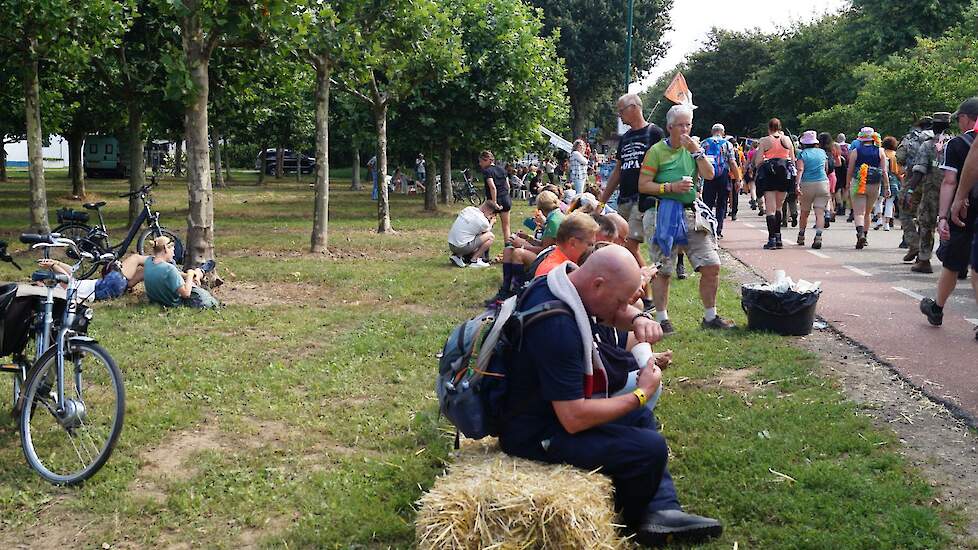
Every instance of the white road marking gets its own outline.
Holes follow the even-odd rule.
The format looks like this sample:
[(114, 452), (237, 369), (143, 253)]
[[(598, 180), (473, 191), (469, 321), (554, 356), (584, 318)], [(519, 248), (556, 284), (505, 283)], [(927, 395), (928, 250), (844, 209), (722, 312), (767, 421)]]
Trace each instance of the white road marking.
[(895, 290), (916, 300), (923, 300), (924, 296), (905, 288), (901, 287), (891, 287)]
[(822, 253), (815, 250), (805, 250), (809, 253), (817, 257), (825, 259), (831, 258), (827, 255)]
[(743, 222), (743, 225), (750, 228), (754, 228), (757, 227), (753, 224), (749, 222)]
[(978, 326), (978, 319), (972, 318), (965, 318), (966, 321), (977, 326)]
[(768, 235), (768, 231), (763, 229), (757, 229), (758, 232), (764, 234), (764, 235)]
[(855, 273), (861, 276), (869, 277), (873, 275), (870, 273), (850, 265), (843, 265), (842, 267)]

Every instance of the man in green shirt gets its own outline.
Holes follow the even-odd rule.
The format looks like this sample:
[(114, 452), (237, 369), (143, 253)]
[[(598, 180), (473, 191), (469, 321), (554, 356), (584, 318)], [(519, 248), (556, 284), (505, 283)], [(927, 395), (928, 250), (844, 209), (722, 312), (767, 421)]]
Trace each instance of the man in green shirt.
[[(651, 282), (657, 320), (666, 334), (674, 332), (667, 310), (670, 280), (676, 264), (675, 254), (685, 252), (696, 270), (701, 274), (699, 289), (704, 308), (703, 328), (731, 329), (735, 323), (717, 316), (716, 301), (719, 284), (720, 260), (716, 235), (712, 229), (704, 228), (697, 230), (694, 204), (698, 194), (693, 183), (700, 177), (710, 181), (714, 176), (714, 169), (697, 142), (689, 136), (693, 115), (691, 107), (676, 104), (667, 113), (667, 138), (653, 145), (646, 154), (639, 179), (639, 193), (655, 195), (660, 199), (660, 209), (646, 211), (644, 219), (651, 263), (660, 265), (657, 275)], [(673, 246), (671, 250), (662, 250), (654, 238), (657, 215), (663, 211), (661, 204), (668, 200), (676, 201), (682, 206), (687, 232), (687, 244)]]

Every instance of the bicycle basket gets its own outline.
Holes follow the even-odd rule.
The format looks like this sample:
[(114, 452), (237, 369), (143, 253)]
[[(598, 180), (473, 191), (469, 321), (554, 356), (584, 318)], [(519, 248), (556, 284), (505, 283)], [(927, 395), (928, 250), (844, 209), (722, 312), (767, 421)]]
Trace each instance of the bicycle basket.
[(30, 326), (30, 321), (33, 314), (36, 297), (17, 297), (17, 284), (0, 285), (0, 356), (12, 355), (23, 351), (27, 343)]
[(71, 221), (85, 223), (89, 222), (89, 216), (87, 212), (80, 211), (76, 211), (68, 207), (64, 207), (56, 211), (57, 219), (59, 224), (65, 223)]

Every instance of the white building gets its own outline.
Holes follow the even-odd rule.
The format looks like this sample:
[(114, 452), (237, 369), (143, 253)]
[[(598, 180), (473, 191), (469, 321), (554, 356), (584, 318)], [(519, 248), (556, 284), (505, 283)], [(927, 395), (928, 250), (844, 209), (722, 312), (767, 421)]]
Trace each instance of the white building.
[[(68, 166), (69, 152), (69, 147), (66, 139), (61, 136), (53, 135), (48, 138), (48, 145), (43, 148), (44, 168), (63, 168)], [(28, 167), (28, 149), (26, 140), (10, 144), (6, 144), (4, 147), (6, 154), (6, 165), (9, 167)]]

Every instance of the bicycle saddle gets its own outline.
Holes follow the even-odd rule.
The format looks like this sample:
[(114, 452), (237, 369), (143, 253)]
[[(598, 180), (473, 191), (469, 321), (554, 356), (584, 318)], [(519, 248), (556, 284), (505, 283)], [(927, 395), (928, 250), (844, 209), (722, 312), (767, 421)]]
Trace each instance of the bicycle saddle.
[(85, 209), (94, 210), (98, 209), (108, 204), (104, 201), (98, 201), (100, 202), (92, 203), (84, 203), (83, 206)]

